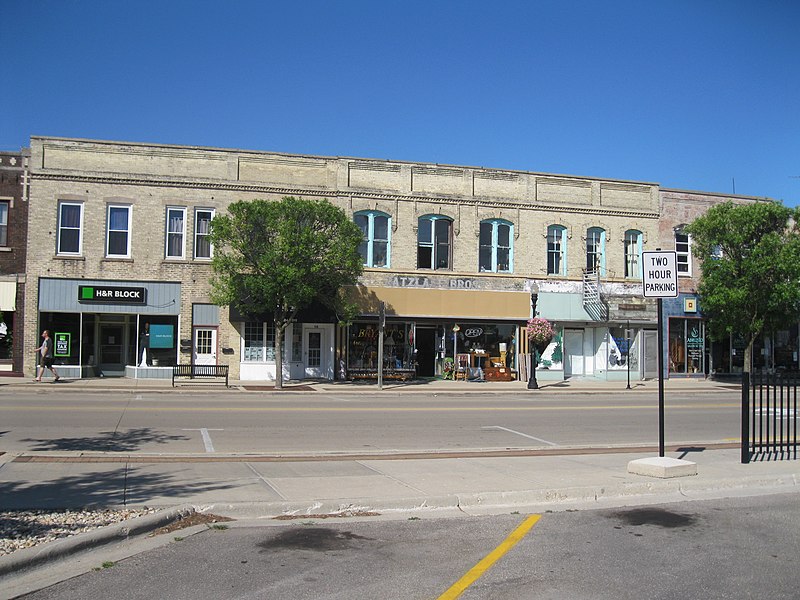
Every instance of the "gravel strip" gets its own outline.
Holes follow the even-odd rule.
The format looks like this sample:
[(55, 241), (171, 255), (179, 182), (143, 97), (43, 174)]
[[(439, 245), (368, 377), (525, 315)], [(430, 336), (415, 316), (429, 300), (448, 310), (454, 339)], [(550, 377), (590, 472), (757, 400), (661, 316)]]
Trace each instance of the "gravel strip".
[(90, 531), (110, 524), (117, 523), (133, 518), (157, 512), (157, 509), (123, 510), (74, 510), (58, 511), (38, 510), (0, 511), (0, 556), (9, 554), (17, 550)]

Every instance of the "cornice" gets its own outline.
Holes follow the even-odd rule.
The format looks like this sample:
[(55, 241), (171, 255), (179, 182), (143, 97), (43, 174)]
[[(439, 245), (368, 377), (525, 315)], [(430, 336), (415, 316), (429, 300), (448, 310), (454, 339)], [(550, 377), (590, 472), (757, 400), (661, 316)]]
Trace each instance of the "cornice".
[(535, 203), (515, 202), (508, 200), (497, 200), (483, 196), (477, 197), (460, 197), (386, 193), (348, 190), (328, 190), (308, 188), (290, 188), (253, 184), (222, 182), (209, 180), (151, 179), (127, 177), (107, 177), (61, 173), (43, 172), (39, 171), (33, 175), (32, 180), (59, 181), (116, 185), (126, 185), (150, 187), (165, 187), (273, 194), (332, 197), (344, 199), (366, 199), (411, 202), (428, 202), (437, 204), (490, 206), (494, 208), (521, 209), (543, 212), (557, 212), (575, 214), (586, 214), (602, 216), (653, 219), (659, 219), (659, 214), (655, 212), (608, 209), (591, 205), (587, 206), (573, 206)]

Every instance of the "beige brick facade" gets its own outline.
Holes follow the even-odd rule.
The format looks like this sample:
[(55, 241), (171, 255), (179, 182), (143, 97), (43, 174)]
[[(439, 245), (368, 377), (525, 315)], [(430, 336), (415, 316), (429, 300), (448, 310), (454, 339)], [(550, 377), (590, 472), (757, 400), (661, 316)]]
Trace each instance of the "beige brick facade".
[[(262, 198), (277, 199), (289, 195), (327, 199), (350, 214), (364, 210), (380, 211), (391, 217), (391, 268), (366, 269), (362, 283), (371, 289), (397, 287), (398, 277), (426, 277), (426, 285), (445, 288), (465, 287), (476, 292), (530, 292), (533, 282), (550, 284), (550, 289), (579, 290), (586, 265), (586, 232), (591, 227), (605, 230), (605, 270), (602, 281), (613, 296), (633, 296), (641, 289), (624, 277), (624, 237), (627, 229), (642, 231), (643, 250), (654, 249), (661, 244), (670, 225), (661, 220), (662, 203), (658, 184), (457, 166), (339, 157), (325, 157), (220, 149), (35, 137), (31, 141), (30, 233), (27, 253), (29, 281), (25, 314), (26, 348), (37, 346), (39, 300), (36, 282), (39, 277), (72, 279), (161, 282), (181, 282), (179, 339), (191, 338), (192, 304), (209, 302), (210, 262), (194, 258), (194, 210), (211, 209), (221, 214), (234, 201)], [(429, 214), (452, 218), (452, 269), (417, 269), (418, 218)], [(499, 218), (513, 224), (513, 270), (509, 273), (484, 273), (478, 267), (480, 221)], [(83, 204), (82, 249), (72, 257), (57, 253), (58, 204), (65, 201)], [(108, 258), (105, 253), (108, 205), (131, 206), (130, 258)], [(166, 208), (185, 207), (187, 216), (185, 259), (165, 259)], [(567, 237), (567, 275), (547, 276), (547, 230), (550, 225), (564, 225)], [(241, 333), (228, 319), (227, 309), (221, 309), (218, 346), (235, 352), (227, 357), (233, 378), (239, 377)], [(451, 317), (464, 318), (456, 306)], [(674, 219), (685, 214), (676, 208)], [(515, 317), (523, 323), (527, 314)], [(25, 372), (33, 373), (31, 362)]]

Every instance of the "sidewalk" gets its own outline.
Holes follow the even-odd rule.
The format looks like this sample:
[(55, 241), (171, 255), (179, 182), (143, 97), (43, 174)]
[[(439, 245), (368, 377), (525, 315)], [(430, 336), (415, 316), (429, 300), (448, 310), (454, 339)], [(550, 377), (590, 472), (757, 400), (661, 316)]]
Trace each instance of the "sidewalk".
[[(542, 393), (606, 393), (658, 392), (658, 380), (632, 381), (628, 390), (626, 381), (606, 381), (593, 378), (572, 378), (564, 381), (553, 381), (539, 380), (539, 390), (527, 390), (527, 381), (496, 382), (429, 379), (404, 382), (387, 381), (379, 390), (376, 382), (338, 382), (311, 380), (285, 382), (283, 391), (274, 389), (274, 382), (230, 380), (228, 391), (251, 392), (273, 392), (277, 393), (297, 391), (337, 393), (379, 394), (384, 393), (447, 393), (460, 394), (521, 392), (533, 394)], [(32, 389), (37, 387), (57, 385), (61, 390), (99, 391), (103, 390), (158, 391), (169, 391), (182, 392), (203, 390), (220, 392), (226, 390), (223, 384), (217, 382), (181, 380), (173, 388), (171, 379), (94, 378), (88, 379), (62, 379), (55, 384), (50, 377), (39, 383), (30, 378), (14, 377), (0, 377), (0, 390), (19, 388)], [(740, 389), (739, 382), (688, 378), (673, 378), (664, 381), (665, 393), (711, 392), (729, 392)]]

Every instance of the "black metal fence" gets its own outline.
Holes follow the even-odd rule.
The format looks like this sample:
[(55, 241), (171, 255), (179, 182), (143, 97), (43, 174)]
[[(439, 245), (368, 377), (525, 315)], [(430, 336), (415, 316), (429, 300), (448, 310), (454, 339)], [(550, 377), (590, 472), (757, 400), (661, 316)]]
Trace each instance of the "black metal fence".
[(770, 460), (797, 459), (798, 449), (797, 411), (798, 405), (798, 387), (800, 387), (800, 373), (754, 374), (742, 373), (742, 432), (741, 463), (748, 463), (754, 460)]

